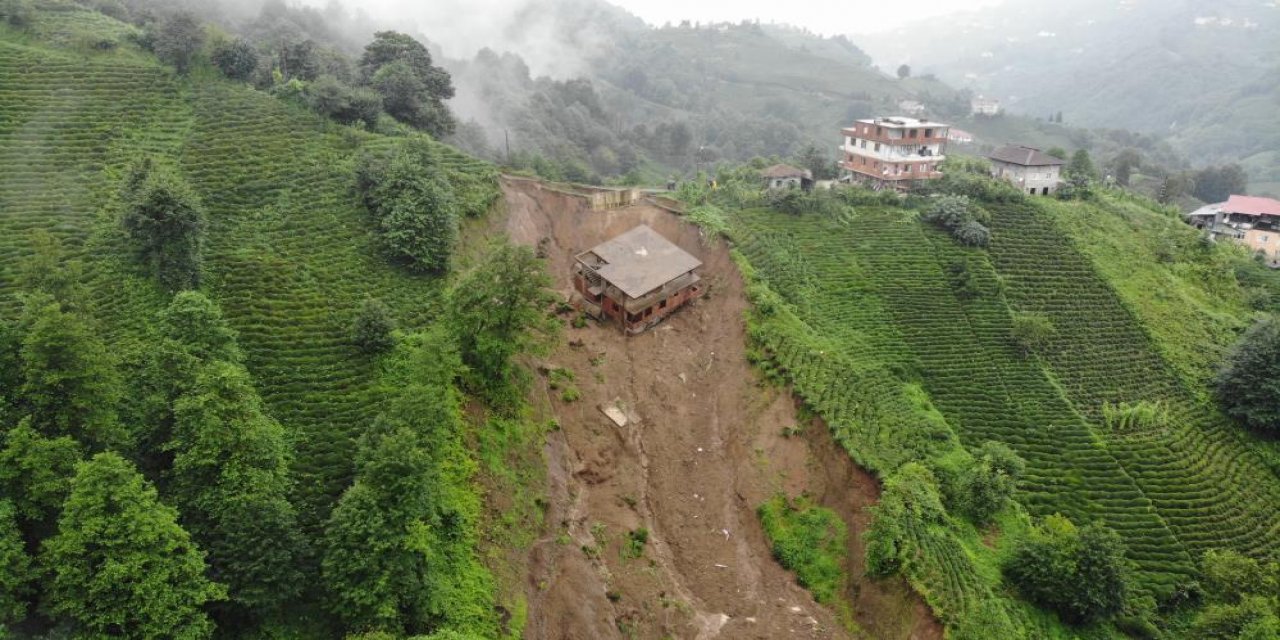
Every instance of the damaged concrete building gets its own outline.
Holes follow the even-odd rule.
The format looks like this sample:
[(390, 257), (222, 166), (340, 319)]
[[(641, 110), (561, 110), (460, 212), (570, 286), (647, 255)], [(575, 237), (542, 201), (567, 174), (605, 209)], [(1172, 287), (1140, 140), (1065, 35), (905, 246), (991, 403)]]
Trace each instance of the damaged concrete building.
[(576, 256), (573, 267), (574, 301), (580, 309), (601, 321), (616, 320), (625, 332), (632, 335), (640, 333), (659, 322), (685, 304), (703, 294), (704, 287), (697, 272), (702, 263), (646, 225), (641, 225)]

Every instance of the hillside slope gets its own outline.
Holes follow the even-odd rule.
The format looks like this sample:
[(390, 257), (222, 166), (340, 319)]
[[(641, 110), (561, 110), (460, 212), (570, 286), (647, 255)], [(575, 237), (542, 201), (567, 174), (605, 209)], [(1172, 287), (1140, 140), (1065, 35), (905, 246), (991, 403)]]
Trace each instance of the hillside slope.
[[(1080, 216), (1117, 215), (1103, 206), (1043, 202), (987, 204), (994, 217), (990, 250), (968, 249), (901, 209), (863, 203), (837, 216), (792, 216), (761, 209), (734, 213), (731, 233), (749, 267), (771, 293), (756, 295), (761, 309), (753, 337), (767, 356), (765, 366), (785, 376), (824, 418), (856, 459), (884, 476), (911, 459), (944, 460), (952, 455), (952, 436), (971, 450), (989, 439), (1009, 443), (1030, 465), (1018, 499), (1033, 516), (1061, 513), (1080, 523), (1099, 520), (1121, 533), (1140, 572), (1139, 588), (1161, 599), (1196, 577), (1198, 557), (1208, 549), (1227, 547), (1265, 558), (1280, 538), (1280, 522), (1272, 507), (1280, 497), (1280, 481), (1252, 442), (1227, 423), (1199, 390), (1212, 353), (1226, 340), (1203, 314), (1220, 303), (1220, 314), (1246, 313), (1231, 299), (1191, 306), (1193, 298), (1134, 292), (1133, 274), (1101, 269), (1076, 245), (1087, 237), (1065, 230)], [(950, 627), (962, 628), (978, 616), (975, 601), (1000, 602), (988, 572), (991, 550), (932, 530), (916, 539), (928, 560), (905, 571)], [(1056, 328), (1055, 338), (1040, 356), (1024, 357), (1011, 339), (1013, 315), (1020, 312), (1042, 313)], [(1107, 407), (1153, 402), (1165, 410), (1165, 418), (1141, 430), (1122, 430), (1106, 417)], [(1158, 323), (1184, 305), (1196, 328), (1159, 327)], [(1025, 629), (1040, 624), (1010, 604), (1008, 619)], [(1187, 351), (1196, 338), (1211, 342), (1194, 357)], [(929, 425), (931, 408), (943, 422)], [(1119, 277), (1120, 295), (1107, 277)]]

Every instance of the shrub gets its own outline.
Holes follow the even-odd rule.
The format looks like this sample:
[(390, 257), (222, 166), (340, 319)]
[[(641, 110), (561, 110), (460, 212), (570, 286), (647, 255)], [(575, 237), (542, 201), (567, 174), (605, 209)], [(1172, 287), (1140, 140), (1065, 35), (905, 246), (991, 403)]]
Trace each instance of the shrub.
[(366, 354), (376, 354), (390, 349), (395, 343), (393, 332), (395, 328), (395, 323), (391, 315), (390, 309), (378, 299), (367, 298), (353, 321), (352, 330), (352, 338), (357, 347)]
[(1028, 600), (1054, 610), (1066, 621), (1075, 624), (1088, 624), (1106, 619), (1122, 611), (1130, 591), (1130, 568), (1124, 556), (1125, 548), (1118, 534), (1098, 524), (1078, 528), (1065, 517), (1055, 514), (1032, 528), (1025, 539), (1019, 541), (1003, 568), (1006, 577)]
[(986, 525), (1004, 507), (1016, 489), (1017, 481), (1025, 469), (1025, 462), (1005, 444), (989, 441), (975, 452), (973, 462), (963, 475), (960, 502), (961, 509), (975, 524)]
[(1250, 428), (1273, 432), (1280, 431), (1280, 320), (1273, 316), (1261, 320), (1248, 330), (1233, 349), (1215, 380), (1218, 400), (1227, 414)]
[(950, 231), (953, 237), (963, 243), (971, 246), (986, 247), (990, 241), (990, 230), (980, 221), (988, 218), (986, 212), (972, 203), (969, 197), (964, 195), (944, 195), (936, 198), (921, 216), (922, 220), (936, 224)]
[(783, 566), (796, 573), (798, 583), (810, 590), (818, 602), (831, 603), (838, 597), (845, 578), (843, 567), (846, 551), (845, 541), (847, 534), (846, 525), (834, 511), (814, 505), (805, 496), (792, 501), (781, 495), (777, 495), (757, 508), (765, 533), (771, 542), (774, 555)]
[(1012, 317), (1011, 328), (1011, 335), (1014, 342), (1025, 355), (1038, 352), (1047, 347), (1055, 334), (1056, 330), (1049, 318), (1044, 314), (1035, 312), (1015, 312)]

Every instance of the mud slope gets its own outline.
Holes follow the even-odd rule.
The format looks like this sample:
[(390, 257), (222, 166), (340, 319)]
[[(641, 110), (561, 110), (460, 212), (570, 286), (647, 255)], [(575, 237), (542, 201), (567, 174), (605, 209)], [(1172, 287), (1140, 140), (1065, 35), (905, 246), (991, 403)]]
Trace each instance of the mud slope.
[[(818, 605), (772, 557), (753, 509), (778, 490), (792, 495), (807, 491), (840, 512), (850, 524), (855, 575), (861, 572), (858, 536), (876, 492), (875, 480), (858, 471), (818, 425), (805, 428), (803, 437), (782, 437), (783, 430), (798, 423), (789, 394), (758, 385), (744, 354), (744, 286), (723, 244), (706, 245), (697, 228), (658, 208), (638, 205), (606, 212), (589, 212), (581, 200), (543, 188), (537, 182), (505, 179), (506, 232), (515, 242), (543, 248), (557, 286), (568, 294), (571, 256), (644, 222), (703, 261), (708, 295), (642, 336), (626, 338), (613, 326), (567, 327), (565, 338), (542, 366), (571, 370), (580, 399), (566, 403), (545, 377), (538, 382), (562, 428), (549, 438), (547, 454), (550, 483), (546, 533), (530, 551), (527, 639), (684, 638), (853, 638), (828, 609)], [(850, 595), (858, 622), (871, 638), (940, 638), (936, 625), (899, 582), (859, 584)], [(618, 401), (634, 419), (621, 429), (603, 415), (598, 407)], [(640, 557), (627, 557), (630, 533), (644, 528), (649, 534)]]

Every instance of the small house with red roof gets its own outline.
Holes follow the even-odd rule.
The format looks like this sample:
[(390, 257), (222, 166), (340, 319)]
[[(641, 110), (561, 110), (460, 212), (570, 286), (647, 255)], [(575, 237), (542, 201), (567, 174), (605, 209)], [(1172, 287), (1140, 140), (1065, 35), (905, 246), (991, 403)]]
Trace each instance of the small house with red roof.
[(1226, 202), (1207, 205), (1187, 215), (1188, 221), (1196, 227), (1206, 229), (1211, 238), (1225, 237), (1244, 245), (1263, 256), (1270, 266), (1280, 268), (1280, 201), (1271, 198), (1236, 195), (1231, 195)]

